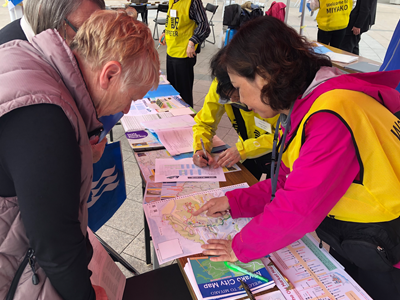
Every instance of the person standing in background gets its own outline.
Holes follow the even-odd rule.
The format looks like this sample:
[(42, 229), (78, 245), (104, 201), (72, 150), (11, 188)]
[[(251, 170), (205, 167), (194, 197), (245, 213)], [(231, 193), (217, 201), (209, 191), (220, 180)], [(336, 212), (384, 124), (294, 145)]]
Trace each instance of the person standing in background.
[(180, 94), (183, 100), (193, 108), (193, 94), (194, 72), (194, 66), (196, 63), (196, 56), (200, 51), (201, 45), (210, 33), (210, 29), (206, 13), (201, 0), (170, 0), (165, 27), (165, 31), (160, 37), (159, 42), (163, 45), (167, 45), (167, 59), (166, 63), (167, 75), (167, 79), (171, 84)]
[(316, 18), (318, 25), (317, 41), (324, 44), (339, 48), (345, 36), (346, 30), (349, 20), (350, 13), (353, 7), (353, 0), (345, 0), (342, 2), (334, 0), (311, 0), (311, 10), (314, 11), (319, 8), (319, 10)]
[(349, 23), (346, 29), (346, 33), (341, 45), (339, 48), (345, 51), (359, 55), (359, 43), (361, 39), (361, 34), (368, 31), (375, 22), (376, 13), (377, 5), (377, 0), (357, 0), (356, 7), (351, 11)]

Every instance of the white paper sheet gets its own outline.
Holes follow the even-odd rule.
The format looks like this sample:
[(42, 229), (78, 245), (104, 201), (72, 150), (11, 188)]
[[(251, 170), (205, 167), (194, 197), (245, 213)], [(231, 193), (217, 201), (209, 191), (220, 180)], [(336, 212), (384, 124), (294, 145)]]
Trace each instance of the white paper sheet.
[(146, 122), (163, 119), (164, 118), (169, 118), (173, 115), (169, 112), (164, 112), (162, 113), (153, 114), (137, 115), (136, 116), (130, 115), (125, 115), (125, 116), (121, 118), (121, 123), (124, 128), (125, 132), (133, 131), (138, 130), (142, 130), (146, 128), (141, 123)]
[(166, 159), (156, 159), (155, 172), (155, 182), (171, 182), (194, 181), (226, 181), (226, 180), (222, 167), (215, 169), (211, 167), (200, 168), (193, 164), (193, 158), (188, 158), (176, 161), (172, 158)]
[(337, 53), (333, 52), (329, 52), (325, 54), (330, 57), (332, 61), (335, 61), (345, 63), (350, 63), (358, 60), (358, 56), (353, 56), (342, 54)]
[(181, 116), (171, 117), (163, 119), (157, 119), (150, 121), (143, 121), (141, 122), (144, 127), (148, 129), (156, 131), (157, 130), (172, 128), (192, 127), (192, 126), (196, 124), (193, 118), (189, 115), (183, 115)]
[(93, 285), (101, 286), (106, 290), (107, 296), (109, 300), (122, 300), (126, 282), (126, 277), (111, 258), (104, 248), (97, 239), (89, 228), (88, 230), (89, 239), (92, 245), (93, 249), (93, 256), (90, 262), (88, 267), (92, 272), (91, 281)]
[[(362, 288), (345, 272), (343, 268), (324, 248), (320, 249), (314, 238), (309, 233), (306, 236), (286, 247), (271, 254), (273, 260), (280, 272), (273, 266), (268, 266), (269, 258), (263, 258), (262, 261), (273, 278), (278, 287), (289, 299), (298, 300), (319, 299), (328, 300), (372, 300)], [(287, 285), (280, 275), (281, 271), (289, 280), (295, 289), (286, 290)]]
[(187, 115), (191, 115), (196, 113), (189, 107), (185, 107), (183, 108), (178, 108), (170, 110), (170, 111), (174, 116)]
[(135, 116), (152, 114), (156, 114), (158, 112), (155, 110), (150, 108), (149, 106), (150, 102), (149, 101), (146, 97), (145, 99), (141, 99), (134, 101), (132, 101), (131, 106), (129, 112), (124, 116)]
[(193, 132), (192, 127), (184, 127), (180, 128), (161, 130), (156, 130), (156, 132), (160, 141), (167, 150), (172, 156), (193, 151)]

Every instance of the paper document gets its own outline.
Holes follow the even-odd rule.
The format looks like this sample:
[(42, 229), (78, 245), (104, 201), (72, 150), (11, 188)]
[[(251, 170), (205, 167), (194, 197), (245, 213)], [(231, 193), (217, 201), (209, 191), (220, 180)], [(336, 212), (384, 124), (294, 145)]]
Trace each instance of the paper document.
[(191, 194), (216, 189), (219, 187), (219, 182), (166, 182), (162, 183), (148, 182), (146, 186), (146, 190), (143, 199), (143, 204), (159, 201), (166, 200)]
[(146, 128), (154, 131), (164, 129), (174, 128), (191, 127), (196, 124), (193, 118), (189, 115), (184, 115), (180, 116), (172, 117), (160, 119), (156, 119), (145, 121), (141, 121), (142, 126)]
[(179, 128), (160, 130), (156, 130), (156, 133), (160, 141), (172, 156), (193, 151), (193, 132), (192, 127), (182, 127), (184, 128)]
[(237, 299), (245, 297), (247, 295), (241, 286), (240, 280), (244, 281), (249, 287), (253, 294), (273, 288), (275, 284), (270, 275), (263, 264), (260, 260), (254, 260), (248, 263), (243, 263), (238, 261), (233, 264), (245, 270), (263, 277), (269, 280), (267, 283), (243, 273), (231, 270), (222, 262), (211, 262), (208, 257), (193, 257), (189, 259), (184, 268), (185, 274), (190, 282), (191, 286), (197, 297), (197, 299), (217, 299), (222, 298), (227, 299)]
[(115, 263), (111, 258), (99, 241), (88, 227), (88, 233), (89, 239), (93, 248), (93, 256), (88, 266), (92, 273), (91, 279), (92, 285), (100, 286), (104, 288), (107, 294), (108, 300), (121, 300), (123, 296), (124, 291), (126, 282), (126, 277)]
[(161, 119), (165, 118), (169, 118), (173, 115), (169, 112), (164, 112), (162, 113), (152, 114), (138, 115), (134, 116), (130, 115), (126, 115), (121, 119), (121, 123), (124, 128), (125, 132), (133, 131), (138, 130), (142, 130), (146, 128), (141, 124), (144, 122), (152, 121)]
[(163, 158), (167, 158), (171, 157), (169, 153), (164, 149), (163, 150), (159, 150), (142, 152), (136, 152), (134, 153), (136, 160), (138, 163), (141, 173), (143, 177), (146, 182), (154, 182), (155, 178), (155, 163), (156, 159)]
[(337, 53), (333, 52), (329, 52), (325, 54), (330, 57), (332, 61), (334, 61), (344, 63), (350, 63), (358, 60), (358, 56), (353, 56), (342, 54)]
[(197, 113), (190, 107), (185, 107), (183, 108), (178, 108), (170, 110), (170, 111), (174, 116), (187, 115), (193, 115)]
[(286, 299), (283, 294), (279, 291), (276, 291), (269, 293), (254, 297), (257, 299), (255, 300), (286, 300)]
[(166, 75), (160, 74), (159, 79), (159, 85), (167, 84), (171, 84), (170, 83), (167, 79)]
[(194, 194), (168, 200), (157, 201), (142, 205), (144, 209), (159, 263), (162, 264), (184, 256), (201, 253), (204, 250), (200, 247), (210, 238), (217, 239), (232, 239), (251, 219), (247, 218), (232, 219), (229, 213), (221, 217), (217, 218), (207, 217), (205, 213), (195, 217), (191, 214), (212, 198), (223, 196), (228, 191), (249, 186), (245, 184), (236, 185)]
[[(270, 255), (277, 268), (269, 264), (268, 258), (262, 259), (272, 277), (280, 289), (289, 299), (300, 300), (318, 299), (321, 300), (372, 300), (362, 288), (345, 272), (343, 268), (324, 248), (320, 249), (317, 242), (309, 233), (301, 239), (278, 251), (274, 252)], [(287, 285), (280, 272), (294, 285), (294, 289), (285, 290)]]
[(141, 99), (134, 101), (132, 101), (129, 112), (124, 116), (135, 116), (152, 114), (156, 114), (158, 112), (149, 107), (150, 102), (146, 97), (145, 99)]
[(155, 166), (155, 182), (166, 182), (199, 181), (226, 181), (224, 173), (221, 167), (215, 169), (209, 166), (204, 168), (200, 168), (193, 163), (193, 158), (188, 158), (177, 161), (172, 158), (168, 159), (157, 159)]
[(140, 131), (136, 131), (126, 132), (125, 134), (130, 145), (134, 150), (146, 150), (159, 148), (163, 148), (163, 146), (157, 139), (153, 134), (146, 130), (138, 130)]

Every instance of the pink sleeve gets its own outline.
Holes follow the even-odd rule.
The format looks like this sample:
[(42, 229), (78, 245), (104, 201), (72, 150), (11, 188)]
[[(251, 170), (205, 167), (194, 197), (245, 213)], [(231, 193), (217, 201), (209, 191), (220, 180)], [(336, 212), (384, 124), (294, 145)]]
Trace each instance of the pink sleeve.
[[(241, 191), (239, 196), (235, 195), (235, 200), (230, 200), (233, 212), (239, 211), (252, 211), (244, 206), (253, 205), (259, 210), (261, 205), (256, 205), (257, 200), (264, 204), (263, 212), (258, 215), (235, 236), (232, 247), (239, 261), (246, 262), (262, 257), (274, 251), (278, 250), (303, 237), (306, 233), (314, 231), (348, 189), (360, 170), (355, 149), (350, 132), (337, 116), (326, 112), (320, 112), (311, 117), (306, 126), (306, 140), (301, 149), (299, 157), (294, 163), (293, 170), (287, 178), (284, 186), (277, 191), (275, 199), (269, 204), (270, 187), (262, 189), (259, 185), (268, 185), (268, 183), (261, 183), (248, 189), (252, 192)], [(246, 199), (250, 197), (254, 199)]]
[[(231, 209), (231, 214), (233, 218), (248, 217), (253, 217), (263, 212), (265, 205), (268, 205), (270, 203), (271, 195), (271, 180), (269, 179), (260, 182), (248, 188), (234, 190), (225, 194), (228, 198)], [(286, 176), (289, 172), (289, 170), (282, 161), (278, 179), (277, 189), (283, 188), (286, 178)]]

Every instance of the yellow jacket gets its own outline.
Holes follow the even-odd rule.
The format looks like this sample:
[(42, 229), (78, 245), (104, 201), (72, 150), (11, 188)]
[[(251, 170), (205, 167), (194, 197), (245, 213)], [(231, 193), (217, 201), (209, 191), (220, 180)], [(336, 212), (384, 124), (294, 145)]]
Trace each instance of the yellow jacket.
[[(245, 122), (248, 139), (244, 141), (240, 135), (239, 130), (232, 107), (232, 105), (219, 103), (219, 96), (216, 92), (217, 82), (216, 78), (212, 83), (204, 102), (203, 107), (194, 118), (196, 123), (193, 127), (194, 136), (193, 138), (194, 142), (193, 146), (194, 152), (201, 150), (201, 144), (200, 139), (202, 137), (206, 150), (210, 152), (212, 148), (212, 139), (216, 132), (219, 123), (224, 113), (226, 112), (233, 126), (239, 134), (239, 139), (236, 145), (242, 160), (247, 158), (251, 159), (259, 157), (272, 151), (273, 135), (275, 131), (275, 127), (279, 116), (269, 119), (262, 118), (257, 114), (252, 111), (239, 110)], [(266, 122), (271, 125), (271, 132), (268, 132), (261, 128), (255, 125), (255, 118), (259, 119), (262, 122)]]

